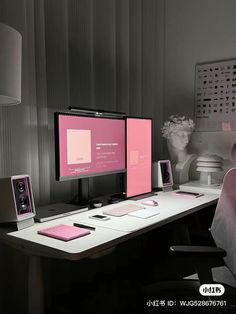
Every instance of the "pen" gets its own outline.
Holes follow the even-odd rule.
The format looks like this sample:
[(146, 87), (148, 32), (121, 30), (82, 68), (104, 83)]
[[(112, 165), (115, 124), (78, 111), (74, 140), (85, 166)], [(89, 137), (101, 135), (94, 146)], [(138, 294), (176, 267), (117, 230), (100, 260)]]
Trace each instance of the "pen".
[(78, 223), (73, 223), (74, 226), (77, 227), (83, 228), (91, 230), (95, 230), (97, 228), (90, 226)]
[(197, 198), (203, 196), (204, 196), (204, 194), (200, 194), (195, 197)]

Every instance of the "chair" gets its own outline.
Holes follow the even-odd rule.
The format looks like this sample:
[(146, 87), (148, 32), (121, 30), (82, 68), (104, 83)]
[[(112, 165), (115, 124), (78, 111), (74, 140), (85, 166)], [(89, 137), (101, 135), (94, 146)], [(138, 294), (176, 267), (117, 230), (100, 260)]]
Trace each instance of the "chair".
[[(210, 231), (217, 247), (193, 246), (171, 246), (170, 251), (171, 255), (182, 259), (184, 264), (190, 263), (195, 266), (196, 274), (180, 281), (174, 281), (162, 282), (146, 285), (143, 290), (144, 294), (158, 297), (169, 296), (175, 291), (182, 299), (186, 292), (192, 290), (196, 297), (201, 296), (198, 290), (201, 284), (212, 283), (222, 283), (226, 290), (227, 297), (223, 296), (235, 304), (234, 299), (236, 300), (236, 269), (236, 168), (231, 168), (226, 174), (223, 181), (222, 190), (220, 197), (218, 201), (215, 213)], [(221, 267), (212, 267), (217, 264)], [(236, 306), (233, 313), (236, 313)]]

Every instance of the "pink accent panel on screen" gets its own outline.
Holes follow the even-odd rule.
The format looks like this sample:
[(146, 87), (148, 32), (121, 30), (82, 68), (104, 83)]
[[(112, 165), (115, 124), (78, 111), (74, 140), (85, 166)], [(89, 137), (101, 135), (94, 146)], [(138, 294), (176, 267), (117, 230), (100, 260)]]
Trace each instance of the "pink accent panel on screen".
[[(89, 130), (80, 130), (68, 129), (67, 132), (67, 164), (73, 164), (90, 163), (91, 161), (91, 131)], [(81, 147), (83, 147), (82, 151)]]
[(97, 118), (67, 115), (61, 115), (58, 116), (59, 130), (59, 140), (60, 162), (60, 177), (70, 177), (84, 175), (96, 174), (122, 170), (125, 169), (125, 121), (120, 119)]
[(127, 197), (129, 197), (141, 194), (147, 193), (151, 191), (151, 143), (152, 133), (151, 120), (149, 119), (128, 118), (127, 121), (127, 187), (126, 189)]

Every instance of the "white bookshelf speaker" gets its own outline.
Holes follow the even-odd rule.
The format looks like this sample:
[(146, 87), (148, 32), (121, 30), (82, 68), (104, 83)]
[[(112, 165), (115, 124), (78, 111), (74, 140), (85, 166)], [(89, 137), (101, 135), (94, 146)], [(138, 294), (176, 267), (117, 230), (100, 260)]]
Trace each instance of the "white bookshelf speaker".
[(158, 164), (158, 186), (160, 189), (161, 187), (163, 191), (168, 191), (172, 190), (173, 183), (172, 170), (170, 160), (159, 160), (157, 164)]
[(1, 178), (0, 179), (1, 202), (0, 205), (0, 223), (11, 223), (15, 225), (18, 230), (25, 228), (34, 224), (35, 208), (30, 178), (29, 175), (18, 175), (16, 176)]

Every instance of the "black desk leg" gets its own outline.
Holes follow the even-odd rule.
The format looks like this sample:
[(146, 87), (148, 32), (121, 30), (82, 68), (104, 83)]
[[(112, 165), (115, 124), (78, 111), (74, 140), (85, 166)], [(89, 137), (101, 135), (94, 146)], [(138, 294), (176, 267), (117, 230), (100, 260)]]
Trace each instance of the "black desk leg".
[(35, 256), (31, 255), (30, 257), (29, 255), (29, 263), (28, 284), (28, 303), (29, 309), (28, 307), (29, 314), (44, 314), (44, 302), (43, 283), (41, 259), (39, 256)]

